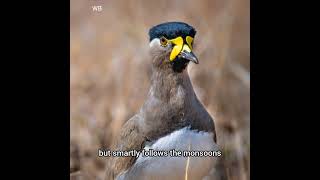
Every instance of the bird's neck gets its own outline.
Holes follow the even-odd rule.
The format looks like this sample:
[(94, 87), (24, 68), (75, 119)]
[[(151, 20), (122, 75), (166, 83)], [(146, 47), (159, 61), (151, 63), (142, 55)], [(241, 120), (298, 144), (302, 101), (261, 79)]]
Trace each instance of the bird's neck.
[(153, 72), (151, 80), (151, 88), (148, 96), (152, 96), (162, 101), (183, 100), (187, 99), (194, 98), (195, 94), (188, 74), (187, 69), (186, 69), (179, 73), (176, 72), (171, 69), (164, 70), (162, 69), (154, 69)]
[(140, 110), (140, 114), (143, 119), (142, 124), (143, 124), (142, 128), (145, 136), (152, 140), (162, 136), (177, 129), (184, 127), (189, 125), (196, 128), (197, 121), (194, 121), (197, 119), (194, 106), (198, 105), (198, 101), (192, 86), (187, 70), (185, 70), (181, 73), (177, 73), (173, 71), (155, 70), (154, 68), (151, 80), (151, 87), (147, 98), (143, 106)]

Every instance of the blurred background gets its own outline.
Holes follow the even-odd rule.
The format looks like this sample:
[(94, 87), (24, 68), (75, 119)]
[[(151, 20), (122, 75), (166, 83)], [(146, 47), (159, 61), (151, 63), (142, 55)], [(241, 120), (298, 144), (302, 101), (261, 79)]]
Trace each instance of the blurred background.
[[(168, 21), (183, 21), (195, 27), (197, 31), (194, 44), (194, 53), (199, 57), (200, 65), (189, 64), (188, 70), (195, 90), (198, 97), (215, 120), (218, 142), (223, 152), (219, 165), (222, 175), (219, 179), (240, 180), (250, 179), (250, 63), (250, 0), (244, 0), (140, 0), (71, 0), (70, 28), (71, 64), (70, 75), (71, 79), (70, 90), (71, 95), (70, 140), (70, 173), (81, 171), (93, 179), (101, 179), (104, 175), (105, 163), (106, 159), (97, 157), (98, 148), (108, 148), (116, 137), (122, 125), (140, 109), (149, 90), (151, 71), (151, 63), (148, 57), (149, 40), (148, 31), (150, 27)], [(101, 6), (103, 11), (93, 11), (92, 6)]]

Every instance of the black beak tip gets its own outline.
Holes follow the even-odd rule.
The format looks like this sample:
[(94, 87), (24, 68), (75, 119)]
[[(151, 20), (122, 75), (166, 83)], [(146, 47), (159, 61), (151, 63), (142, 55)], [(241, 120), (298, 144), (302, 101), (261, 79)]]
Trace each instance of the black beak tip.
[(183, 51), (182, 53), (181, 51), (181, 56), (186, 59), (195, 63), (195, 64), (199, 64), (198, 58), (191, 52), (189, 52)]
[(196, 58), (193, 60), (191, 61), (195, 63), (195, 64), (199, 64), (199, 62), (197, 58)]

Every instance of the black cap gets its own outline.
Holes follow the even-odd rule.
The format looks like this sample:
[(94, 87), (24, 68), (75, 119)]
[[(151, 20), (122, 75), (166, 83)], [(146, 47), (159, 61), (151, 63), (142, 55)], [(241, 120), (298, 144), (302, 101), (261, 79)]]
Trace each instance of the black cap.
[(187, 37), (185, 36), (190, 36), (194, 38), (196, 31), (193, 27), (185, 23), (181, 22), (167, 22), (155, 26), (150, 29), (149, 31), (150, 41), (151, 41), (155, 38), (159, 38), (163, 36), (168, 39), (173, 39), (180, 36), (184, 39)]

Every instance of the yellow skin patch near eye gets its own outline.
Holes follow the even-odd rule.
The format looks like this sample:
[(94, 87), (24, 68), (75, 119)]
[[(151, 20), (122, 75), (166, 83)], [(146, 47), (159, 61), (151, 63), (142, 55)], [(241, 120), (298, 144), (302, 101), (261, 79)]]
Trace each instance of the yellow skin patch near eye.
[(187, 36), (186, 39), (186, 41), (192, 51), (192, 44), (193, 38), (189, 36)]
[(174, 39), (170, 40), (169, 40), (174, 46), (171, 52), (170, 57), (170, 61), (173, 61), (176, 57), (177, 56), (178, 56), (180, 52), (184, 50), (188, 52), (191, 52), (192, 51), (192, 47), (191, 44), (193, 40), (193, 38), (189, 36), (187, 36), (186, 39), (188, 45), (184, 44), (183, 39), (182, 37), (178, 37)]
[(185, 44), (183, 47), (182, 51), (192, 52), (190, 51), (192, 51), (190, 47), (189, 46)]
[(174, 44), (173, 50), (171, 52), (170, 57), (170, 61), (173, 61), (177, 55), (181, 52), (183, 45), (183, 38), (181, 37), (177, 37), (177, 38), (170, 40), (169, 41), (173, 44)]

